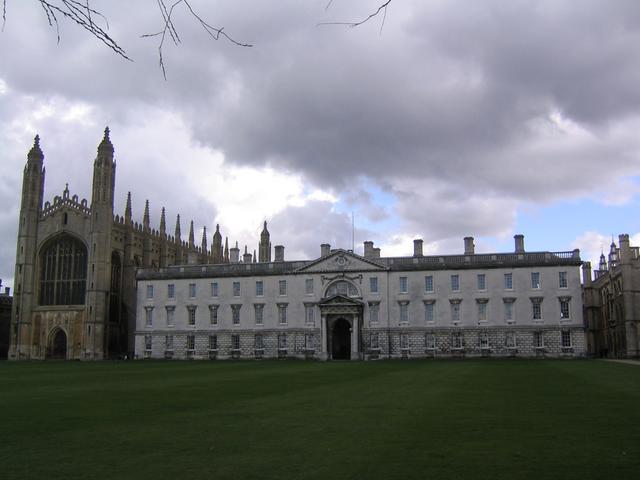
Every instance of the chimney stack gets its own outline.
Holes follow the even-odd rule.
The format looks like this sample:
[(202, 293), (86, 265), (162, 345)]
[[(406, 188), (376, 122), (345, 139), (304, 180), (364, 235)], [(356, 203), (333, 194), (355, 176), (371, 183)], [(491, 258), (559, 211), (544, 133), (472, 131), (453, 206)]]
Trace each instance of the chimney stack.
[(331, 248), (330, 244), (323, 243), (325, 244), (321, 244), (321, 258), (330, 254)]
[(380, 257), (380, 249), (381, 248), (377, 247), (373, 249), (374, 255), (374, 257), (372, 258), (379, 259)]
[(592, 282), (592, 270), (591, 263), (587, 261), (585, 262), (584, 262), (582, 266), (583, 278), (583, 282), (584, 286), (590, 286)]
[(524, 235), (520, 234), (516, 234), (515, 236), (514, 234), (515, 246), (515, 253), (523, 253), (525, 252), (524, 245)]
[(469, 236), (468, 237), (464, 237), (464, 254), (467, 255), (471, 255), (475, 254), (475, 251), (474, 238)]
[(367, 258), (373, 258), (374, 252), (373, 253), (373, 248), (374, 242), (372, 241), (365, 241), (364, 244), (364, 257)]
[(229, 249), (230, 261), (230, 263), (239, 263), (240, 256), (239, 253), (240, 251), (238, 247), (236, 241), (236, 246)]
[(620, 253), (619, 258), (619, 263), (626, 263), (630, 260), (631, 256), (630, 244), (629, 235), (627, 234), (619, 234), (619, 249)]
[(284, 249), (285, 247), (281, 245), (277, 245), (276, 247), (275, 245), (275, 262), (284, 262)]
[(414, 245), (414, 251), (413, 256), (416, 257), (422, 257), (423, 255), (423, 240), (421, 239), (414, 239), (413, 243)]

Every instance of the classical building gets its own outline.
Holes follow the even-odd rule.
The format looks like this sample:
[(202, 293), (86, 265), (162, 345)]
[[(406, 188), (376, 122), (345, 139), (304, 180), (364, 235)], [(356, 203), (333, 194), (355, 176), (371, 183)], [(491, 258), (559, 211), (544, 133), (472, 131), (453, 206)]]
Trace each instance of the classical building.
[(600, 258), (598, 269), (592, 274), (591, 265), (588, 261), (583, 265), (584, 289), (584, 318), (587, 336), (588, 352), (594, 356), (623, 358), (640, 356), (640, 338), (638, 334), (640, 327), (640, 248), (630, 246), (629, 234), (620, 234), (618, 247), (612, 240), (607, 260), (603, 252)]
[(128, 193), (124, 215), (114, 214), (116, 164), (113, 146), (106, 128), (93, 165), (92, 196), (90, 202), (70, 193), (68, 187), (51, 201), (44, 202), (45, 175), (44, 156), (37, 135), (24, 169), (17, 244), (13, 302), (10, 359), (42, 359), (46, 358), (91, 359), (117, 358), (133, 351), (133, 333), (136, 323), (136, 268), (161, 268), (173, 264), (219, 263), (229, 261), (229, 248), (223, 245), (219, 229), (215, 232), (211, 249), (207, 247), (206, 228), (200, 245), (195, 245), (192, 221), (187, 242), (182, 240), (179, 214), (173, 236), (167, 233), (164, 207), (162, 211), (158, 230), (150, 228), (149, 202), (145, 205), (143, 221), (139, 223), (132, 221), (131, 197)]
[(560, 356), (579, 357), (585, 355), (579, 251), (557, 252), (525, 252), (523, 235), (515, 236), (515, 251), (507, 253), (475, 253), (473, 237), (465, 238), (464, 254), (427, 256), (422, 255), (422, 240), (415, 240), (413, 257), (382, 257), (372, 242), (365, 242), (363, 256), (324, 244), (317, 259), (285, 262), (283, 246), (276, 246), (273, 262), (267, 249), (269, 234), (264, 224), (259, 263), (234, 256), (229, 264), (178, 265), (160, 268), (142, 268), (138, 270), (138, 294), (135, 339), (135, 350), (137, 358), (248, 358), (290, 357), (322, 359), (362, 359), (455, 356)]
[(12, 299), (9, 287), (5, 287), (3, 292), (2, 281), (0, 278), (0, 360), (7, 359), (10, 337), (10, 324), (12, 303)]

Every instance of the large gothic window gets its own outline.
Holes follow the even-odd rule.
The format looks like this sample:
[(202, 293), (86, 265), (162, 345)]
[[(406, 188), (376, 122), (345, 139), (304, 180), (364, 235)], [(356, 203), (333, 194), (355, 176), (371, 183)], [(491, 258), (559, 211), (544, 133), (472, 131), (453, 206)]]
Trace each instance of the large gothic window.
[(80, 305), (85, 303), (85, 298), (87, 271), (87, 251), (82, 242), (68, 235), (60, 235), (51, 240), (43, 247), (40, 258), (41, 269), (40, 276), (39, 305)]

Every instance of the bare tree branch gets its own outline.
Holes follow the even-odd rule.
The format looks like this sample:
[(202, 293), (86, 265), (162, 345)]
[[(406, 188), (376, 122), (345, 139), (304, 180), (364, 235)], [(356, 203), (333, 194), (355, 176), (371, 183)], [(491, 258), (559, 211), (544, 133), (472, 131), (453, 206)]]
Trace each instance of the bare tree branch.
[[(377, 16), (381, 13), (383, 14), (382, 20), (381, 31), (386, 19), (387, 9), (392, 0), (387, 0), (380, 4), (376, 10), (370, 14), (365, 18), (359, 21), (351, 22), (324, 22), (317, 24), (318, 26), (325, 25), (345, 25), (353, 28), (361, 25), (367, 22)], [(326, 9), (330, 7), (334, 0), (329, 0)]]
[(168, 9), (165, 0), (157, 0), (158, 6), (162, 16), (164, 24), (162, 30), (154, 33), (141, 35), (142, 38), (156, 37), (160, 37), (160, 41), (158, 46), (159, 64), (165, 79), (167, 78), (163, 54), (164, 45), (167, 33), (175, 45), (181, 42), (180, 38), (173, 22), (174, 8), (179, 5), (183, 5), (187, 9), (191, 16), (195, 19), (211, 38), (218, 40), (222, 37), (235, 45), (243, 47), (252, 47), (252, 44), (239, 42), (233, 38), (224, 31), (224, 27), (214, 27), (205, 21), (193, 8), (188, 0), (175, 0)]

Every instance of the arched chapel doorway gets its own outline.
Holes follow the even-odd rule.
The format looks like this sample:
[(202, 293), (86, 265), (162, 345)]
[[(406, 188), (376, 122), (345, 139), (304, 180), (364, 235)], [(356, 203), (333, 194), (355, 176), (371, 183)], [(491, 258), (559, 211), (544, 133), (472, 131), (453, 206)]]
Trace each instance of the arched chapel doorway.
[(48, 348), (47, 355), (47, 359), (66, 359), (67, 355), (67, 335), (63, 330), (58, 328), (55, 332), (52, 333), (50, 342)]
[(349, 322), (343, 318), (339, 318), (334, 322), (331, 334), (331, 358), (335, 360), (349, 360), (351, 357), (351, 326)]

